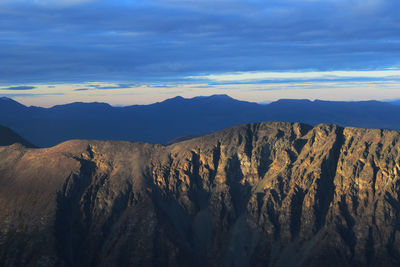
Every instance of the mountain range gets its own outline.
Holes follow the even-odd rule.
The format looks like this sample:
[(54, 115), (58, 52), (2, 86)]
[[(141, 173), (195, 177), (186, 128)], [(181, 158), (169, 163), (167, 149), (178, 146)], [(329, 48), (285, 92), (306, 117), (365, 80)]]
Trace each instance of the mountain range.
[(149, 105), (137, 105), (122, 107), (114, 107), (104, 103), (74, 103), (46, 108), (32, 106), (28, 107), (8, 98), (0, 98), (0, 124), (10, 128), (40, 147), (49, 147), (70, 139), (123, 140), (156, 143), (166, 143), (214, 132), (235, 125), (267, 121), (303, 122), (312, 125), (320, 123), (330, 123), (345, 126), (352, 126), (370, 128), (400, 129), (400, 106), (390, 103), (374, 101), (352, 102), (345, 102), (297, 100), (281, 100), (264, 105), (236, 100), (226, 95), (215, 95), (207, 97), (197, 97), (189, 99), (177, 97)]
[[(50, 148), (29, 148), (18, 143), (0, 147), (0, 266), (258, 266), (400, 266), (400, 131), (365, 129), (324, 124), (313, 126), (299, 123), (267, 122), (236, 126), (215, 133), (167, 145), (113, 141), (71, 140)], [(19, 139), (14, 132), (0, 127), (0, 136), (7, 136), (11, 140)]]

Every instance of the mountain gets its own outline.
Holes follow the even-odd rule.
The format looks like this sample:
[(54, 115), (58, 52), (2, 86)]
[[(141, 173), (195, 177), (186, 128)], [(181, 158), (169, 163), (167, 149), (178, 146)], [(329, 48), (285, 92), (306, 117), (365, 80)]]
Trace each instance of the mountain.
[(0, 266), (336, 266), (400, 266), (400, 150), (400, 132), (374, 129), (346, 128), (325, 124), (313, 126), (298, 123), (269, 122), (236, 126), (219, 132), (166, 146), (143, 143), (73, 140), (46, 149), (31, 149), (20, 146), (0, 146)]
[(34, 145), (24, 139), (16, 133), (10, 129), (6, 127), (0, 125), (0, 146), (7, 146), (11, 145), (15, 143), (19, 143), (27, 147), (31, 147), (31, 148), (35, 147)]
[(400, 99), (395, 99), (397, 100), (388, 101), (388, 103), (390, 103), (396, 105), (400, 105)]
[(10, 99), (0, 98), (0, 124), (7, 126), (41, 147), (49, 147), (70, 139), (123, 140), (156, 143), (167, 143), (185, 136), (198, 136), (226, 128), (235, 125), (265, 121), (278, 121), (301, 122), (313, 125), (324, 123), (370, 128), (400, 129), (400, 106), (384, 102), (373, 101), (355, 102), (342, 102), (298, 100), (281, 100), (265, 105), (236, 100), (226, 95), (215, 95), (207, 97), (197, 97), (189, 99), (177, 97), (149, 105), (138, 105), (123, 107), (113, 107), (104, 103), (74, 103), (56, 106), (50, 108), (26, 107)]

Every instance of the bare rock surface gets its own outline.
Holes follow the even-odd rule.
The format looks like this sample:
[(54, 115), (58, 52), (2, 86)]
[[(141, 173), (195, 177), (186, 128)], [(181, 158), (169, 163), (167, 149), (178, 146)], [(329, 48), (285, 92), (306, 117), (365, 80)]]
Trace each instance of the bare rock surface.
[(166, 146), (142, 143), (72, 140), (47, 149), (35, 149), (16, 144), (0, 147), (0, 266), (400, 266), (400, 134), (396, 131), (339, 127), (334, 125), (321, 124), (314, 127), (296, 123), (268, 122), (237, 126), (212, 134)]

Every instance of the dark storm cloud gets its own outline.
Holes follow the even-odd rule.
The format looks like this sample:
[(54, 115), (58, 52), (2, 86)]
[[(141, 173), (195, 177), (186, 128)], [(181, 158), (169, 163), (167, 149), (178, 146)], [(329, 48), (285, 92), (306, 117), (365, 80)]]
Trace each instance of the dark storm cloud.
[[(163, 81), (178, 80), (183, 76), (204, 73), (269, 70), (277, 71), (294, 70), (379, 69), (398, 65), (400, 36), (399, 1), (359, 0), (348, 0), (304, 1), (299, 0), (267, 1), (250, 0), (182, 1), (115, 1), (111, 4), (100, 1), (91, 4), (60, 6), (33, 5), (20, 0), (18, 4), (4, 4), (0, 10), (0, 59), (4, 67), (0, 69), (0, 82), (101, 81)], [(96, 89), (119, 89), (123, 87), (100, 87)], [(57, 2), (48, 0), (42, 3)]]

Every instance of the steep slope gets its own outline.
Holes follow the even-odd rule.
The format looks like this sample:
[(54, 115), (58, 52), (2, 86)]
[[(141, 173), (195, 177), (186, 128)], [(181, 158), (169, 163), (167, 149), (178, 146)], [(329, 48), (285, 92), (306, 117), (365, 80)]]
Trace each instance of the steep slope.
[(56, 145), (67, 140), (78, 139), (113, 140), (138, 141), (164, 144), (181, 137), (203, 135), (236, 125), (264, 121), (278, 121), (301, 122), (313, 125), (324, 123), (370, 128), (400, 129), (400, 106), (376, 101), (350, 102), (342, 102), (298, 100), (281, 100), (265, 105), (236, 100), (226, 95), (214, 95), (206, 97), (196, 97), (189, 99), (177, 97), (149, 105), (139, 105), (123, 107), (113, 107), (104, 103), (75, 103), (56, 106), (50, 108), (26, 107), (8, 98), (0, 98), (0, 124), (10, 128), (23, 136), (38, 146), (47, 147)]
[(209, 135), (166, 146), (138, 143), (99, 141), (70, 141), (48, 149), (29, 149), (16, 145), (0, 148), (0, 266), (274, 266), (399, 266), (400, 262), (400, 176), (400, 133), (395, 131), (367, 129), (345, 128), (323, 124), (314, 127), (296, 123), (270, 122), (238, 126)]
[(27, 147), (36, 147), (24, 139), (16, 133), (10, 129), (6, 127), (0, 125), (0, 146), (6, 146), (11, 145), (15, 143), (19, 143)]

